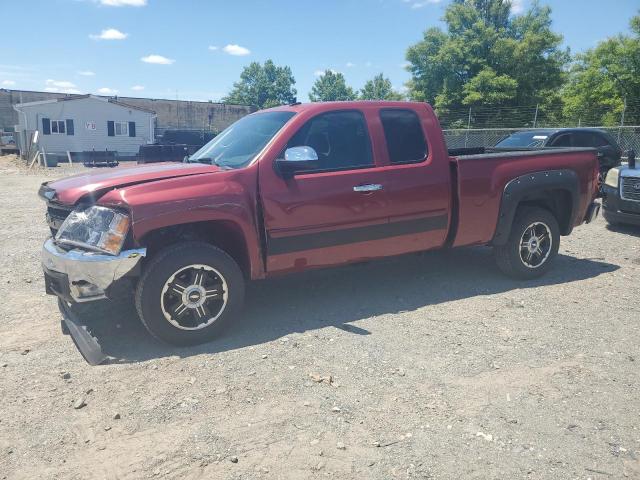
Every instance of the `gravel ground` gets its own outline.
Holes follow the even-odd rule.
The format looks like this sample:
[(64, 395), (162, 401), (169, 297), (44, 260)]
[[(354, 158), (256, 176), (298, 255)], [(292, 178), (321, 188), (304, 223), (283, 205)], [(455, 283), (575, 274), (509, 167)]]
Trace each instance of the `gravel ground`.
[(223, 338), (198, 348), (176, 349), (151, 340), (137, 319), (131, 301), (90, 303), (79, 311), (91, 324), (113, 363), (91, 368), (81, 358), (69, 337), (61, 335), (55, 298), (45, 295), (39, 260), (40, 245), (48, 233), (36, 187), (47, 178), (64, 175), (70, 168), (26, 171), (7, 159), (0, 161), (0, 238), (2, 291), (5, 297), (0, 308), (0, 478), (126, 479), (131, 478), (229, 479), (332, 478), (346, 479), (461, 478), (514, 478), (559, 479), (640, 478), (640, 327), (640, 229), (609, 230), (602, 220), (577, 229), (571, 237), (564, 238), (555, 269), (543, 279), (519, 284), (498, 273), (488, 248), (475, 248), (400, 257), (362, 265), (313, 272), (250, 285), (245, 315)]

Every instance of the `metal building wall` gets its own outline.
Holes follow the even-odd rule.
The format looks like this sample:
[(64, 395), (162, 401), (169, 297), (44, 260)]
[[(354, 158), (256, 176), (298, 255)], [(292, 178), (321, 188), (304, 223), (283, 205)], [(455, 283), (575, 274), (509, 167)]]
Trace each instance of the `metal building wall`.
[[(155, 111), (157, 115), (157, 128), (162, 129), (173, 128), (221, 131), (232, 123), (255, 110), (251, 107), (247, 106), (229, 105), (218, 103), (187, 101), (162, 99), (152, 99), (129, 97), (117, 97), (121, 102)], [(0, 89), (0, 130), (14, 127), (18, 122), (18, 115), (13, 108), (15, 104), (66, 97), (67, 95), (58, 93), (11, 90)]]

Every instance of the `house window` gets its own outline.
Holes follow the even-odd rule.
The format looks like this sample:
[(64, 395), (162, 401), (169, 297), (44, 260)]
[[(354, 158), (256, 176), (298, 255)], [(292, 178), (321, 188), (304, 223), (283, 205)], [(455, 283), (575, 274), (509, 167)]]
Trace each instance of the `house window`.
[(65, 121), (60, 121), (52, 120), (51, 123), (51, 133), (54, 134), (65, 134), (66, 132), (65, 125)]
[(115, 134), (117, 136), (128, 136), (128, 122), (114, 122)]

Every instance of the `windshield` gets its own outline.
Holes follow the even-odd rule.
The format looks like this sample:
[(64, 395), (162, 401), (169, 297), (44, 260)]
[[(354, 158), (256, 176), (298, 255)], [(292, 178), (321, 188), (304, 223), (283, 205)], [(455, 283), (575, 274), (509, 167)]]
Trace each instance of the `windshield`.
[(511, 147), (532, 148), (543, 147), (548, 137), (547, 133), (527, 131), (529, 132), (521, 132), (515, 133), (497, 143), (496, 147)]
[(233, 168), (242, 168), (252, 161), (255, 157), (295, 113), (287, 111), (275, 111), (249, 115), (231, 125), (186, 160), (190, 163), (204, 163)]

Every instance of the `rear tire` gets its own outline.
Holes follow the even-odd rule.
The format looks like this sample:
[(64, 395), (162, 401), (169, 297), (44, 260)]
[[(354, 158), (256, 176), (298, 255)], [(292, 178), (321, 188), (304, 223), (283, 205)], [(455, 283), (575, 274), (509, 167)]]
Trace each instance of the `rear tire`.
[(180, 346), (200, 344), (211, 340), (220, 334), (242, 307), (244, 300), (244, 277), (238, 265), (228, 254), (214, 246), (200, 242), (186, 242), (168, 247), (156, 255), (146, 267), (136, 289), (136, 307), (142, 323), (153, 336), (165, 342)]
[(554, 215), (542, 208), (532, 207), (524, 207), (517, 211), (507, 242), (503, 245), (494, 246), (494, 252), (497, 264), (502, 272), (512, 277), (525, 280), (540, 277), (548, 271), (558, 253), (560, 237), (558, 223)]

